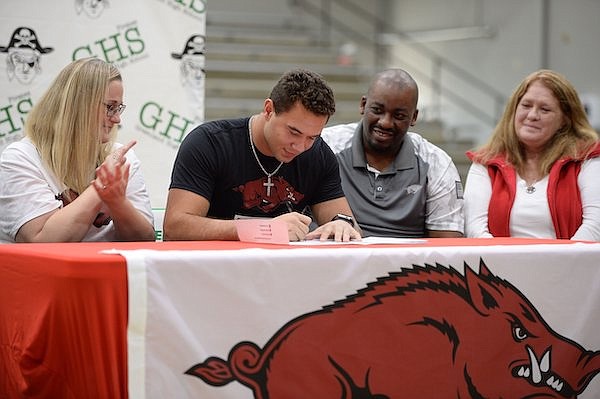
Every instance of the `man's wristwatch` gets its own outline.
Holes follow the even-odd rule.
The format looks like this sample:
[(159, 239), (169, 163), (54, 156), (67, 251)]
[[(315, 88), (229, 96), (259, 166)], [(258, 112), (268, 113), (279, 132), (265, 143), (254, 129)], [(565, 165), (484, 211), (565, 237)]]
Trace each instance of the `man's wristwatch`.
[(331, 221), (340, 220), (342, 220), (349, 223), (350, 225), (354, 227), (355, 224), (354, 221), (353, 217), (343, 214), (338, 214), (334, 216)]

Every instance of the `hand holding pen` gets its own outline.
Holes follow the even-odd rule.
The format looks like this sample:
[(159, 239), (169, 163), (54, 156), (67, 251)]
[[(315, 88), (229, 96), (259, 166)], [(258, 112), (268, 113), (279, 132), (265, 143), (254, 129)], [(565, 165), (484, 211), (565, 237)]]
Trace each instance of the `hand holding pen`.
[(274, 219), (278, 220), (282, 220), (286, 222), (288, 230), (289, 241), (300, 241), (304, 239), (309, 230), (309, 226), (312, 221), (310, 217), (304, 214), (309, 209), (307, 205), (301, 213), (294, 211), (293, 204), (289, 201), (284, 202), (289, 213), (282, 214)]

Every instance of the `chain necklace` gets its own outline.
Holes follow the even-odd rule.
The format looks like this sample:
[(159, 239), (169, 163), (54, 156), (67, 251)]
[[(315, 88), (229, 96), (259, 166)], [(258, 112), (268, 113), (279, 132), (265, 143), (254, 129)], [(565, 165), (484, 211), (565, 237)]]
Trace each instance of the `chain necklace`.
[(276, 174), (282, 166), (284, 162), (280, 162), (280, 164), (271, 173), (267, 172), (267, 171), (260, 161), (253, 142), (252, 131), (252, 123), (253, 117), (250, 117), (248, 124), (249, 136), (250, 146), (253, 154), (259, 166), (262, 171), (267, 177), (267, 181), (262, 183), (266, 190), (266, 194), (269, 198), (271, 194), (271, 188), (275, 185), (272, 182), (272, 176)]
[(536, 184), (541, 180), (539, 179), (535, 179), (530, 185), (525, 179), (524, 182), (525, 182), (526, 190), (525, 190), (527, 194), (533, 194), (536, 190), (535, 184)]

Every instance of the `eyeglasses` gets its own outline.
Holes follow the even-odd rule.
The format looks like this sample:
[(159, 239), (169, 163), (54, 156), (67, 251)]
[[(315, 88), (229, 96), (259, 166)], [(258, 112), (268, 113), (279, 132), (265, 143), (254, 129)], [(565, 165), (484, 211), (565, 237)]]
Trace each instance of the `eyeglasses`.
[(107, 117), (112, 117), (117, 114), (121, 115), (127, 106), (124, 104), (113, 104), (103, 103), (106, 107), (106, 113)]

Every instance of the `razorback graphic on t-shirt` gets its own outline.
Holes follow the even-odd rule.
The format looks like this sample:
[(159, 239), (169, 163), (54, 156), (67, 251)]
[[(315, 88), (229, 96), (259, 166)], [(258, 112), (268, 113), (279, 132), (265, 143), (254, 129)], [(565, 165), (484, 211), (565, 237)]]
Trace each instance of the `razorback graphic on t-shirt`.
[[(305, 196), (300, 193), (289, 183), (282, 176), (276, 176), (271, 179), (270, 187), (266, 177), (251, 181), (246, 182), (246, 184), (238, 187), (236, 190), (242, 193), (243, 197), (243, 209), (252, 209), (256, 207), (267, 213), (286, 203), (298, 204)], [(268, 191), (270, 195), (266, 195)]]

